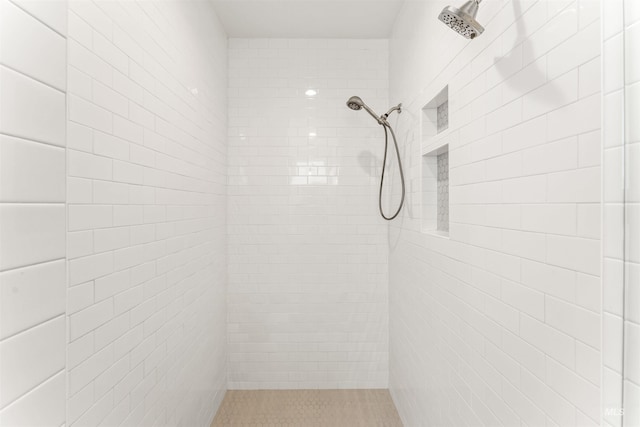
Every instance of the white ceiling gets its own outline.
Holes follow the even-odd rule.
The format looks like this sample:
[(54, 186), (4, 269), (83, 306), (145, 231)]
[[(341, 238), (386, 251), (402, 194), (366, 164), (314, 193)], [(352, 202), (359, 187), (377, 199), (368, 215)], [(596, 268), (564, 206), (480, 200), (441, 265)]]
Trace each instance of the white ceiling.
[(404, 0), (222, 0), (211, 0), (218, 15), (229, 37), (238, 38), (388, 38), (397, 15)]

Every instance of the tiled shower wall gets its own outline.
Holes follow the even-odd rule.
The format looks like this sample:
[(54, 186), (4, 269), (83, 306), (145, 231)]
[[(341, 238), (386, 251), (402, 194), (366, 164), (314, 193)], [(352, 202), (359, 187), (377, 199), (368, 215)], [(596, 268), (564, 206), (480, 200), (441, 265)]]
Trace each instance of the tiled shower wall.
[(208, 425), (226, 389), (226, 305), (226, 37), (208, 2), (71, 1), (68, 16), (68, 154), (67, 158), (68, 246), (68, 383), (67, 426), (121, 425)]
[[(390, 224), (390, 389), (405, 425), (512, 425), (593, 426), (600, 424), (600, 352), (601, 347), (600, 224), (601, 165), (600, 124), (600, 2), (596, 0), (483, 1), (477, 18), (487, 29), (481, 37), (468, 42), (436, 20), (445, 2), (405, 2), (390, 42), (390, 103), (405, 102), (405, 111), (397, 122), (401, 143), (408, 148), (403, 159), (409, 184), (408, 203), (403, 218)], [(420, 158), (425, 149), (449, 143), (450, 238), (420, 232)], [(423, 141), (420, 134), (420, 109), (449, 84), (449, 129)]]
[(640, 345), (640, 235), (640, 175), (638, 171), (640, 160), (640, 57), (640, 2), (629, 0), (603, 0), (603, 103), (604, 107), (603, 152), (604, 189), (603, 254), (604, 261), (603, 268), (603, 426), (640, 426), (640, 359), (638, 352)]
[(0, 425), (42, 425), (59, 426), (65, 423), (65, 309), (66, 287), (65, 238), (65, 163), (66, 21), (66, 2), (1, 1), (0, 6)]
[(363, 111), (351, 111), (345, 104), (350, 95), (358, 95), (382, 114), (387, 108), (387, 40), (321, 40), (231, 39), (229, 45), (229, 289), (228, 294), (229, 388), (367, 388), (387, 386), (388, 359), (387, 284), (387, 226), (377, 212), (377, 193), (385, 137), (378, 123)]

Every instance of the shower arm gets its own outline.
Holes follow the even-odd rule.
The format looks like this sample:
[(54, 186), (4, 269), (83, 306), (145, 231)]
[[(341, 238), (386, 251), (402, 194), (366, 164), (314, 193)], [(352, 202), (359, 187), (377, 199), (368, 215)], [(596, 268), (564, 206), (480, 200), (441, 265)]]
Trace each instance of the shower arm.
[[(395, 106), (390, 109), (378, 119), (379, 123), (388, 125), (387, 119), (388, 117), (392, 112), (397, 110), (399, 115), (402, 111), (402, 103), (401, 103), (396, 106)], [(383, 121), (382, 122), (382, 123), (379, 122)]]
[(392, 112), (397, 110), (399, 114), (400, 113), (402, 112), (402, 103), (401, 103), (396, 106), (393, 107), (386, 112), (382, 117), (386, 119)]

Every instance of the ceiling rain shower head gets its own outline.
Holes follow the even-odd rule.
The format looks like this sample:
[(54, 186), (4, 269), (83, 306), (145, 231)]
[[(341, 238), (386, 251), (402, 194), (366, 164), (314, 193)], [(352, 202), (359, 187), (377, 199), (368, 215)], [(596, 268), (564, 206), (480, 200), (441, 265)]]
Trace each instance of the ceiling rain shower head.
[(463, 4), (459, 9), (452, 6), (448, 6), (443, 9), (438, 18), (440, 20), (456, 32), (468, 39), (473, 39), (483, 33), (484, 29), (475, 19), (479, 8), (480, 0), (470, 0)]

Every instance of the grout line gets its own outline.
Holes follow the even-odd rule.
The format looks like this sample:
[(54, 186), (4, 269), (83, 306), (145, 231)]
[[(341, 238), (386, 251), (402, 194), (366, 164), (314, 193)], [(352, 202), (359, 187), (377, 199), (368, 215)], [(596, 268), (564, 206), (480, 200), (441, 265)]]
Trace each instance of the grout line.
[(40, 140), (35, 139), (19, 135), (6, 132), (7, 131), (2, 131), (1, 133), (0, 131), (0, 136), (5, 136), (13, 138), (22, 140), (22, 141), (40, 144), (45, 145), (56, 148), (66, 149), (66, 146), (57, 144), (51, 142)]
[[(67, 36), (54, 28), (46, 22), (34, 15), (29, 11), (25, 9), (13, 0), (9, 0), (13, 5), (31, 17), (35, 20), (39, 22), (46, 27), (58, 35), (67, 40)], [(64, 1), (66, 7), (66, 0), (65, 2)]]
[(40, 140), (38, 140), (18, 135), (9, 133), (5, 131), (0, 132), (0, 136), (4, 136), (16, 139), (18, 139), (27, 143), (40, 144), (55, 148), (66, 150), (66, 146)]
[(12, 401), (8, 403), (3, 407), (0, 407), (0, 412), (2, 412), (13, 404), (24, 398), (31, 393), (35, 391), (46, 383), (50, 381), (55, 377), (59, 375), (64, 372), (66, 368), (62, 368), (62, 369), (58, 371), (41, 381), (36, 385)]
[[(3, 62), (0, 63), (1, 67), (9, 70), (23, 77), (41, 84), (57, 92), (66, 96), (66, 89), (62, 89), (54, 86), (51, 84), (37, 78), (25, 72), (15, 68)], [(65, 71), (66, 74), (66, 68)]]
[(11, 339), (19, 335), (29, 331), (32, 329), (39, 327), (47, 323), (57, 319), (65, 316), (64, 312), (57, 314), (53, 317), (46, 319), (35, 325), (30, 326), (25, 329), (19, 331), (5, 337), (0, 340), (0, 342)]
[(55, 258), (57, 259), (43, 261), (31, 264), (21, 265), (22, 266), (13, 267), (0, 271), (0, 275), (8, 272), (12, 272), (17, 270), (24, 269), (41, 265), (66, 260), (66, 256), (65, 258)]

